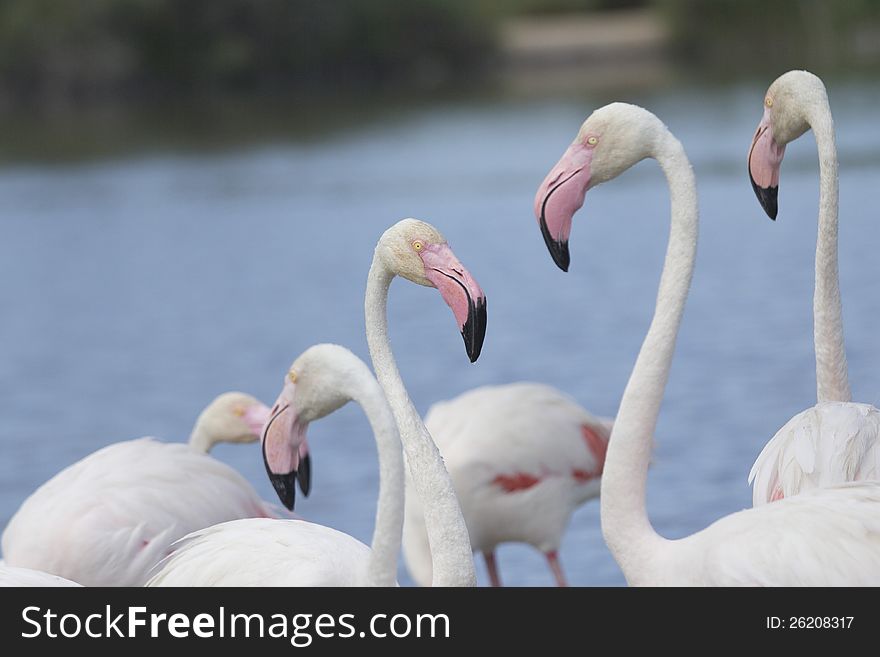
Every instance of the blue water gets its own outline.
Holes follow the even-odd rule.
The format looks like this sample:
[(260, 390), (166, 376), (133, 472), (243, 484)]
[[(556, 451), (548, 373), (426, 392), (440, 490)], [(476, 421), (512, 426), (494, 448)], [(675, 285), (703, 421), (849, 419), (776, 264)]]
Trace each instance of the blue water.
[[(293, 358), (313, 342), (338, 341), (366, 359), (362, 312), (364, 284), (375, 241), (385, 228), (405, 215), (436, 223), (489, 296), (489, 328), (479, 363), (470, 366), (451, 315), (436, 292), (400, 281), (393, 285), (390, 304), (391, 334), (402, 374), (419, 409), (478, 385), (531, 379), (557, 385), (596, 413), (613, 416), (652, 312), (668, 227), (668, 192), (656, 162), (644, 162), (618, 180), (590, 191), (572, 231), (572, 269), (566, 276), (551, 263), (530, 210), (535, 189), (591, 109), (612, 98), (586, 96), (568, 99), (455, 101), (406, 111), (305, 141), (292, 139), (204, 154), (167, 151), (87, 163), (7, 165), (0, 169), (0, 308), (0, 418), (0, 524), (5, 524), (28, 493), (60, 469), (107, 443), (144, 435), (184, 441), (200, 408), (222, 390), (244, 389), (271, 403)], [(792, 415), (815, 402), (811, 301), (818, 186), (815, 144), (810, 134), (788, 147), (782, 174), (779, 221), (764, 217), (746, 178), (745, 156), (761, 111), (761, 85), (724, 89), (683, 89), (627, 97), (654, 110), (682, 140), (696, 170), (702, 210), (698, 264), (656, 437), (656, 456), (649, 475), (648, 507), (656, 529), (668, 537), (683, 536), (751, 503), (746, 474), (765, 441)], [(880, 348), (873, 320), (880, 316), (877, 191), (880, 180), (880, 86), (830, 85), (841, 159), (840, 263), (851, 382), (856, 401), (880, 402)], [(377, 466), (369, 429), (359, 409), (351, 406), (310, 427), (314, 483), (312, 497), (298, 500), (298, 512), (369, 542), (375, 503)], [(622, 585), (622, 575), (602, 542), (596, 500), (577, 511), (560, 555), (575, 585)], [(509, 585), (544, 585), (552, 581), (540, 555), (526, 546), (509, 545), (498, 553), (503, 577)], [(242, 471), (266, 498), (274, 501), (257, 446), (222, 446), (215, 454)]]

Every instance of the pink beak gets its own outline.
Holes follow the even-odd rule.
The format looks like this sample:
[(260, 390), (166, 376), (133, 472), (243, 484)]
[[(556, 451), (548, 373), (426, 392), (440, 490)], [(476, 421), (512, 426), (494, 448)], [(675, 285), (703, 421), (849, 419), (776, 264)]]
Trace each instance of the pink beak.
[(242, 419), (247, 425), (254, 436), (261, 436), (264, 427), (271, 417), (271, 412), (269, 408), (263, 404), (254, 404), (246, 408)]
[(785, 146), (780, 146), (773, 137), (772, 125), (769, 108), (765, 108), (764, 114), (755, 134), (748, 156), (748, 167), (750, 179), (753, 189), (761, 205), (770, 218), (775, 220), (778, 212), (778, 190), (780, 166), (784, 156)]
[(476, 281), (460, 262), (447, 244), (427, 244), (420, 253), (425, 269), (425, 276), (439, 291), (444, 300), (451, 309), (462, 333), (467, 353), (471, 362), (475, 362), (480, 354), (485, 336), (487, 317), (485, 295)]
[[(293, 405), (295, 386), (291, 381), (287, 381), (272, 410), (272, 414), (262, 431), (262, 447), (265, 467), (270, 480), (283, 505), (289, 510), (293, 510), (295, 502), (295, 482), (298, 478), (301, 468), (306, 481), (299, 484), (306, 496), (310, 487), (310, 460), (308, 456), (306, 442), (306, 431), (308, 424), (300, 421)], [(301, 463), (301, 455), (306, 457)]]
[(590, 166), (593, 150), (576, 141), (565, 152), (543, 181), (536, 193), (534, 211), (547, 247), (554, 261), (561, 270), (568, 271), (570, 256), (568, 245), (573, 215), (583, 205), (585, 194), (590, 184)]

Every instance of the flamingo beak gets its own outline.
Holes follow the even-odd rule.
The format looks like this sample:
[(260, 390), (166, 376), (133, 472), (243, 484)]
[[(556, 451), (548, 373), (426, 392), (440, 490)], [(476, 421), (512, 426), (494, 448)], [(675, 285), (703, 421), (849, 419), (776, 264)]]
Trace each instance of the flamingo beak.
[(534, 210), (543, 238), (553, 260), (560, 269), (567, 272), (570, 264), (570, 256), (568, 244), (573, 215), (583, 205), (585, 194), (590, 184), (590, 166), (593, 150), (578, 141), (569, 147), (538, 188), (534, 204)]
[(245, 423), (251, 432), (254, 441), (263, 434), (263, 428), (268, 422), (271, 416), (271, 410), (265, 405), (261, 403), (248, 406), (244, 411), (242, 418)]
[[(306, 439), (306, 431), (308, 424), (299, 420), (293, 402), (294, 384), (287, 381), (272, 410), (272, 414), (262, 431), (262, 451), (267, 474), (282, 504), (289, 510), (293, 510), (295, 503), (295, 484), (300, 466), (300, 450)], [(304, 468), (309, 471), (305, 479), (310, 480), (310, 463)]]
[(299, 464), (296, 473), (297, 481), (300, 489), (304, 496), (308, 498), (311, 487), (311, 458), (305, 438), (299, 448)]
[(460, 262), (447, 244), (427, 244), (420, 253), (425, 269), (425, 276), (439, 291), (444, 300), (451, 309), (459, 326), (470, 362), (475, 362), (480, 355), (486, 331), (487, 317), (485, 295), (476, 281)]
[(785, 146), (780, 146), (774, 138), (769, 108), (765, 108), (764, 114), (753, 139), (748, 156), (748, 170), (752, 187), (761, 205), (767, 214), (772, 220), (776, 219), (778, 211), (778, 195), (779, 175), (781, 163), (784, 156)]

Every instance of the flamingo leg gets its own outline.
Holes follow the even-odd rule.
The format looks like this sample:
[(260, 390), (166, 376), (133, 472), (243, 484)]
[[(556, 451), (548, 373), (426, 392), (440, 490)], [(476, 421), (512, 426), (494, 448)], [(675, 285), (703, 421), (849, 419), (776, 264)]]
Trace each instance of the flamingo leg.
[(491, 586), (496, 587), (502, 586), (497, 566), (494, 550), (483, 553), (484, 558), (487, 568)]
[(555, 578), (557, 586), (562, 587), (567, 587), (568, 585), (559, 560), (557, 551), (553, 550), (545, 553), (549, 566)]

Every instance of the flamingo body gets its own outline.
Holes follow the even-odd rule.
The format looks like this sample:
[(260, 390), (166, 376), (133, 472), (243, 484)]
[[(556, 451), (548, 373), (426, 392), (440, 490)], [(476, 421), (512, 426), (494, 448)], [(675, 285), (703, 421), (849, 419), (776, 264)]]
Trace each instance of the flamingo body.
[(297, 519), (265, 519), (253, 518), (222, 523), (190, 534), (161, 566), (160, 572), (148, 582), (148, 586), (208, 586), (343, 587), (368, 585), (367, 574), (371, 548), (349, 535), (325, 526)]
[(823, 402), (796, 415), (784, 425), (766, 445), (756, 460), (749, 475), (749, 481), (753, 486), (753, 502), (755, 506), (795, 495), (806, 490), (853, 481), (880, 480), (880, 410), (869, 404), (846, 402)]
[(809, 490), (774, 503), (742, 511), (723, 517), (702, 531), (680, 540), (666, 542), (666, 548), (658, 550), (655, 567), (641, 575), (629, 576), (630, 583), (635, 585), (714, 586), (879, 586), (880, 581), (880, 486), (877, 482), (854, 482), (826, 488)]
[(88, 586), (136, 586), (144, 584), (151, 567), (167, 555), (173, 542), (191, 532), (209, 525), (238, 518), (277, 515), (272, 507), (261, 500), (249, 483), (231, 467), (182, 443), (164, 443), (152, 438), (143, 438), (113, 444), (99, 450), (61, 471), (32, 494), (14, 515), (2, 536), (3, 553), (7, 564), (54, 573)]
[(9, 587), (80, 587), (81, 585), (64, 578), (46, 573), (41, 571), (24, 568), (13, 567), (0, 563), (0, 588)]
[[(557, 552), (573, 511), (587, 500), (598, 496), (606, 446), (612, 421), (591, 414), (563, 393), (550, 386), (537, 383), (521, 382), (505, 385), (481, 387), (432, 406), (425, 419), (425, 424), (438, 446), (451, 477), (467, 526), (473, 550), (490, 555), (501, 542), (524, 542), (548, 555)], [(406, 495), (406, 521), (404, 527), (404, 552), (410, 572), (421, 586), (431, 582), (430, 554), (419, 502), (413, 494)], [(408, 490), (413, 482), (408, 478)]]

